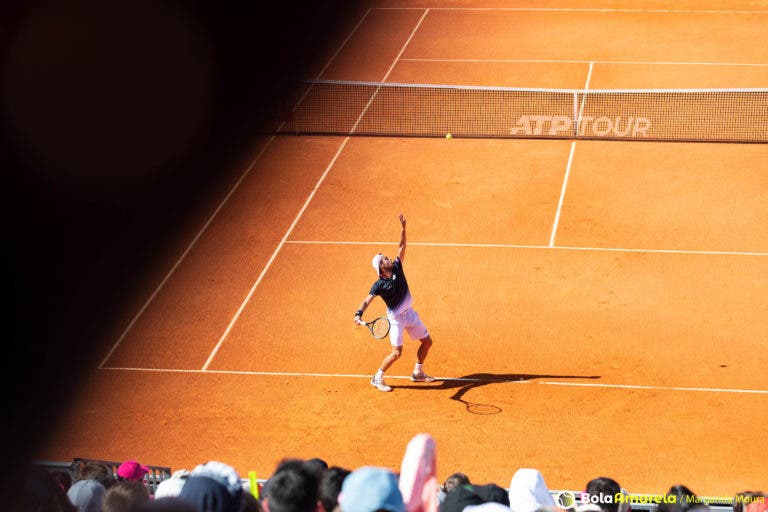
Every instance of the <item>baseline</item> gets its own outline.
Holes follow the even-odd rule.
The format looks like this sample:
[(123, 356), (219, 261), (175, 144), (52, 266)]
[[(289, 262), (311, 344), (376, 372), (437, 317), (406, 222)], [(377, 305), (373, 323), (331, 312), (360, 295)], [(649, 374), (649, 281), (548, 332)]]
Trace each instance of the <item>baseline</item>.
[[(409, 246), (438, 247), (465, 247), (488, 248), (528, 249), (539, 250), (559, 250), (582, 251), (600, 251), (634, 253), (688, 254), (701, 255), (747, 256), (768, 257), (768, 252), (722, 251), (667, 249), (628, 248), (596, 247), (588, 247), (545, 245), (492, 244), (468, 243), (450, 243), (416, 242), (408, 241)], [(287, 240), (286, 243), (293, 244), (346, 245), (366, 245), (379, 246), (393, 244), (395, 242), (373, 241), (357, 241)]]
[(610, 12), (637, 13), (670, 13), (693, 14), (768, 14), (768, 11), (750, 10), (686, 10), (664, 9), (628, 9), (606, 8), (563, 8), (507, 7), (423, 7), (416, 6), (410, 7), (386, 7), (382, 6), (374, 9), (389, 10), (406, 10), (411, 9), (418, 10), (427, 8), (438, 11), (508, 11), (531, 12), (599, 12), (605, 13)]
[[(510, 380), (503, 383), (552, 385), (582, 387), (619, 389), (681, 391), (692, 391), (718, 393), (768, 394), (768, 390), (758, 389), (739, 389), (707, 387), (659, 386), (611, 383), (576, 383), (557, 381), (535, 380)], [(296, 377), (349, 378), (370, 380), (370, 375), (356, 374), (330, 373), (280, 372), (221, 370), (204, 370), (144, 368), (134, 368), (106, 367), (101, 370), (165, 373), (206, 374), (237, 375)], [(500, 380), (476, 378), (462, 378), (435, 376), (436, 381), (476, 382), (481, 383), (499, 383)], [(386, 380), (405, 380), (410, 381), (410, 375), (388, 375)]]
[(705, 66), (768, 67), (768, 63), (748, 63), (714, 62), (678, 61), (636, 61), (585, 59), (451, 59), (429, 58), (401, 58), (400, 62), (455, 62), (478, 63), (546, 63), (603, 64), (642, 65), (677, 65), (694, 66), (698, 65)]

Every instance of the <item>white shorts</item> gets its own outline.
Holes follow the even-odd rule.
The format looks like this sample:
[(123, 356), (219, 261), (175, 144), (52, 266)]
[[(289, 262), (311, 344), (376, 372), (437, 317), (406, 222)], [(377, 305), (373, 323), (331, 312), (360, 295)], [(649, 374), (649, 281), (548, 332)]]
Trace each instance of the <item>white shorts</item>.
[(409, 308), (397, 314), (388, 313), (388, 318), (390, 322), (390, 339), (391, 345), (397, 347), (403, 345), (403, 330), (407, 331), (409, 336), (415, 340), (420, 340), (429, 336), (428, 330), (424, 324), (420, 319), (418, 313), (414, 310)]

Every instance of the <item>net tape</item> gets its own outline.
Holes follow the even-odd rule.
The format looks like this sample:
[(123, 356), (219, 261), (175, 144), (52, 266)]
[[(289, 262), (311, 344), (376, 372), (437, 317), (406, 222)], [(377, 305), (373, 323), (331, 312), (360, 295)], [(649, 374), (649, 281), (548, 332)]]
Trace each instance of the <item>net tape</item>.
[(317, 80), (303, 83), (295, 108), (275, 131), (279, 133), (435, 137), (442, 137), (449, 133), (454, 137), (596, 139), (654, 141), (768, 142), (768, 89), (695, 89), (597, 90), (531, 89)]

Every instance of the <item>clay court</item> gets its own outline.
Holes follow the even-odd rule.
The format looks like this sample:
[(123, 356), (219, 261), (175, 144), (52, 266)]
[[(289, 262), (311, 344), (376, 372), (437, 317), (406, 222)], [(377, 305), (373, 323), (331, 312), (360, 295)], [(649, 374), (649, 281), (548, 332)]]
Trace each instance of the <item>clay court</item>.
[[(186, 468), (215, 459), (265, 479), (283, 456), (318, 457), (348, 469), (370, 464), (398, 469), (408, 440), (423, 431), (436, 438), (439, 480), (461, 470), (475, 481), (507, 485), (517, 467), (539, 468), (551, 489), (581, 489), (593, 476), (611, 476), (632, 493), (658, 493), (682, 483), (704, 497), (766, 487), (768, 280), (768, 145), (578, 140), (423, 138), (276, 135), (255, 140), (236, 181), (186, 225), (153, 274), (139, 277), (90, 377), (40, 458), (59, 460), (86, 457)], [(628, 2), (593, 0), (530, 2), (385, 2), (360, 14), (309, 78), (450, 85), (571, 89), (756, 88), (768, 85), (768, 3), (760, 2)], [(408, 250), (404, 265), (417, 309), (435, 341), (425, 368), (440, 380), (428, 385), (409, 381), (417, 344), (406, 337), (404, 356), (386, 375), (393, 393), (379, 393), (367, 382), (389, 348), (351, 320), (375, 278), (369, 262), (375, 252), (396, 255), (400, 212), (408, 218)], [(472, 414), (467, 403), (492, 405), (494, 414)], [(368, 320), (385, 312), (378, 299), (365, 314)]]

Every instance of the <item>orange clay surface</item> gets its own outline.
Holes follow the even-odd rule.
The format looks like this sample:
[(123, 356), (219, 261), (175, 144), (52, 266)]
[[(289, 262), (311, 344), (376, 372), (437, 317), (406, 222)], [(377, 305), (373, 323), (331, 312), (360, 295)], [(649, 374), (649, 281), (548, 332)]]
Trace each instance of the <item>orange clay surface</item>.
[[(237, 177), (170, 242), (165, 265), (138, 279), (87, 383), (38, 456), (51, 460), (91, 457), (188, 468), (215, 459), (266, 478), (283, 456), (316, 457), (351, 469), (370, 463), (398, 470), (407, 443), (416, 433), (429, 432), (437, 441), (439, 479), (461, 470), (477, 482), (507, 484), (517, 467), (538, 467), (551, 489), (581, 489), (593, 476), (611, 476), (634, 493), (657, 493), (683, 483), (700, 495), (730, 496), (740, 490), (766, 488), (768, 280), (768, 146), (577, 141), (280, 137), (256, 140)], [(768, 65), (768, 3), (709, 1), (705, 13), (696, 2), (550, 1), (524, 4), (520, 2), (388, 2), (361, 14), (360, 23), (342, 35), (315, 72), (320, 78), (549, 88), (766, 87)], [(443, 381), (413, 385), (409, 380), (417, 344), (406, 337), (404, 356), (387, 374), (393, 393), (379, 393), (367, 383), (389, 346), (352, 325), (352, 315), (374, 280), (369, 257), (379, 251), (395, 255), (401, 210), (409, 220), (405, 267), (417, 309), (436, 341), (425, 368)], [(459, 399), (499, 407), (498, 415), (472, 415)], [(370, 318), (385, 311), (378, 299), (365, 315)], [(469, 6), (516, 8), (471, 10)]]

